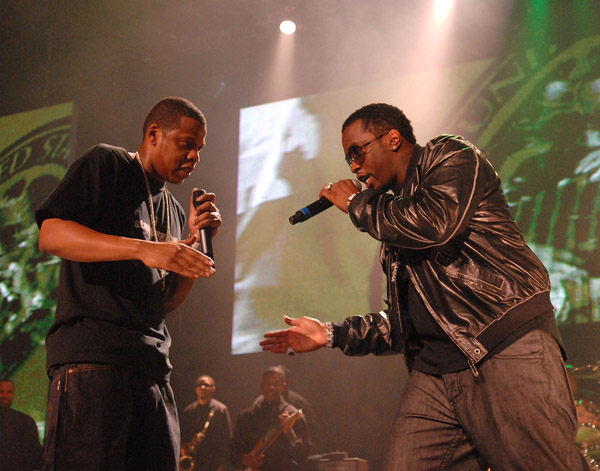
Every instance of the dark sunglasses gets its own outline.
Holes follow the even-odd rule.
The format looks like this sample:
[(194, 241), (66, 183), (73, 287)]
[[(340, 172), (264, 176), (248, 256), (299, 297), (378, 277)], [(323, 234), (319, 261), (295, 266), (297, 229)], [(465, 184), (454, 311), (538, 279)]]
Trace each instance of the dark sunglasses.
[(345, 155), (345, 159), (348, 165), (352, 166), (353, 163), (357, 162), (364, 157), (364, 148), (372, 143), (388, 134), (390, 130), (389, 130), (360, 146), (354, 145), (350, 147)]

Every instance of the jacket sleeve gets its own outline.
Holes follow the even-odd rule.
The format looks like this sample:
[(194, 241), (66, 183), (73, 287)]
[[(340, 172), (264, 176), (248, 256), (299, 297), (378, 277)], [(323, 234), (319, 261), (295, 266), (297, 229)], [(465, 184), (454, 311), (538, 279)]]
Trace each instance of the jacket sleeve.
[(351, 356), (363, 356), (371, 353), (377, 355), (388, 353), (402, 353), (402, 348), (401, 341), (393, 336), (390, 322), (387, 311), (382, 311), (378, 313), (372, 313), (365, 316), (356, 316), (348, 317), (343, 323), (332, 323), (334, 335), (333, 346), (341, 349), (344, 354)]
[(428, 143), (414, 170), (415, 175), (407, 175), (402, 197), (369, 189), (358, 194), (352, 201), (349, 208), (351, 220), (359, 230), (367, 232), (374, 238), (382, 242), (399, 247), (421, 250), (444, 245), (466, 229), (474, 216), (480, 201), (491, 188), (485, 188), (491, 183), (499, 186), (499, 179), (491, 166), (479, 151), (466, 141), (450, 136), (443, 136)]

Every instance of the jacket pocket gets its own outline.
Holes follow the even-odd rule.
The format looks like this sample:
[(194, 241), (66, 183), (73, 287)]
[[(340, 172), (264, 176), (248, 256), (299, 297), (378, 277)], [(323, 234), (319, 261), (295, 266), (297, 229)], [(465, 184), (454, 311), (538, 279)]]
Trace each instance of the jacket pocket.
[(445, 265), (439, 262), (437, 254), (434, 260), (438, 268), (444, 272), (449, 277), (469, 287), (474, 290), (483, 291), (487, 292), (491, 294), (496, 294), (501, 291), (504, 285), (504, 280), (497, 276), (481, 269), (473, 264), (466, 264), (461, 267), (465, 270), (459, 270), (449, 265)]

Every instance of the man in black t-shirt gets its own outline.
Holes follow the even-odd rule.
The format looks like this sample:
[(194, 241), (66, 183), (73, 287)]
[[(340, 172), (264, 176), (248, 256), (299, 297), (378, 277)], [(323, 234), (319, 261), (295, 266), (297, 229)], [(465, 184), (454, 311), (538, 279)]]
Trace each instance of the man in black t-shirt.
[(207, 228), (215, 235), (222, 221), (213, 194), (206, 193), (189, 202), (188, 237), (184, 210), (167, 189), (166, 183), (180, 184), (192, 174), (206, 141), (206, 121), (201, 111), (186, 99), (166, 97), (154, 106), (144, 122), (142, 143), (136, 153), (104, 144), (96, 146), (71, 165), (64, 179), (35, 213), (40, 231), (39, 250), (61, 257), (61, 271), (56, 318), (47, 335), (47, 366), (51, 381), (45, 445), (45, 470), (137, 470), (176, 471), (180, 446), (177, 414), (169, 379), (171, 367), (169, 360), (170, 337), (165, 324), (166, 315), (181, 304), (199, 277), (208, 278), (215, 273), (213, 261), (197, 249), (200, 229)]

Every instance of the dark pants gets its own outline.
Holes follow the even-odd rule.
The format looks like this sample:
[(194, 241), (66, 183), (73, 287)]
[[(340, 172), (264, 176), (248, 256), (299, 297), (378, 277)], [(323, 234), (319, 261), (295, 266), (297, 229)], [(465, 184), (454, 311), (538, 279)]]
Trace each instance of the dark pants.
[(435, 470), (476, 471), (491, 469), (495, 471), (564, 471), (587, 470), (588, 466), (575, 444), (577, 425), (576, 413), (559, 347), (553, 337), (545, 332), (537, 330), (529, 333), (478, 367), (479, 376), (475, 377), (470, 370), (438, 376), (429, 375), (416, 371), (411, 372), (392, 431), (386, 471), (404, 471), (408, 470), (431, 471)]
[(179, 427), (174, 397), (169, 383), (152, 381), (119, 367), (109, 365), (74, 363), (60, 366), (52, 371), (47, 417), (44, 459), (44, 471), (140, 471), (177, 471), (179, 452)]

